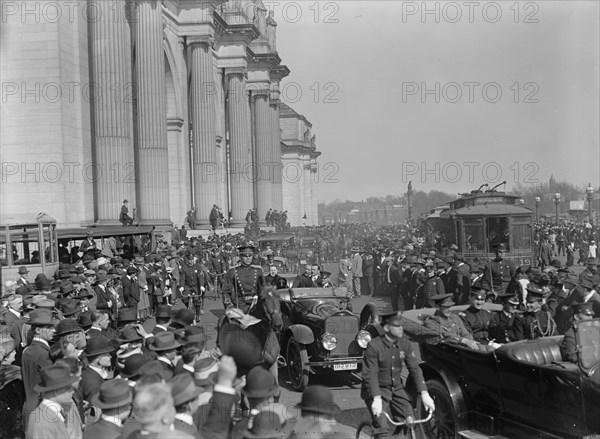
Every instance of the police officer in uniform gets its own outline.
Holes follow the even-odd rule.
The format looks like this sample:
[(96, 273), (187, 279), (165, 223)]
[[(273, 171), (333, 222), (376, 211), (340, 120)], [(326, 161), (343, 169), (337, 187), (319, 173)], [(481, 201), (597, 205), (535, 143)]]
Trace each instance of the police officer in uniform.
[(483, 287), (474, 287), (471, 292), (470, 299), (470, 306), (464, 311), (459, 313), (466, 327), (471, 333), (475, 341), (481, 343), (485, 344), (489, 342), (489, 325), (492, 318), (492, 313), (482, 307), (485, 305), (487, 290)]
[(179, 289), (182, 294), (181, 298), (184, 304), (188, 306), (190, 295), (194, 296), (192, 299), (194, 304), (196, 319), (198, 320), (200, 315), (204, 314), (203, 306), (204, 294), (208, 286), (208, 279), (202, 267), (195, 263), (194, 256), (190, 254), (186, 254), (186, 262), (182, 266), (180, 272), (180, 285)]
[(592, 320), (595, 315), (593, 310), (592, 303), (588, 302), (586, 303), (578, 303), (572, 305), (574, 323), (571, 326), (565, 333), (560, 347), (563, 360), (577, 364), (578, 360), (577, 352), (578, 353), (577, 343), (575, 335), (575, 328), (579, 321)]
[(516, 272), (516, 267), (513, 262), (504, 259), (504, 254), (506, 251), (504, 244), (498, 244), (495, 249), (496, 257), (488, 263), (485, 267), (481, 282), (481, 284), (489, 287), (493, 292), (495, 296), (505, 292), (508, 284)]
[(443, 342), (455, 342), (464, 344), (473, 349), (478, 349), (477, 343), (473, 340), (473, 336), (469, 332), (464, 325), (460, 317), (454, 314), (450, 311), (450, 307), (456, 304), (452, 300), (452, 294), (443, 294), (431, 297), (431, 300), (435, 303), (437, 308), (434, 314), (425, 319), (424, 323), (424, 327), (431, 330), (437, 335), (428, 338), (426, 341), (431, 344), (437, 344)]
[(493, 312), (489, 325), (489, 337), (499, 343), (507, 343), (518, 340), (515, 327), (515, 323), (518, 315), (517, 308), (520, 303), (518, 298), (513, 293), (505, 293), (498, 297), (502, 300), (503, 309), (500, 311)]
[(405, 364), (417, 389), (421, 393), (423, 404), (430, 410), (435, 410), (435, 404), (428, 392), (425, 383), (424, 378), (411, 344), (403, 335), (401, 311), (382, 316), (383, 336), (374, 338), (367, 346), (364, 355), (362, 374), (363, 381), (361, 389), (361, 397), (365, 402), (372, 416), (374, 438), (385, 438), (390, 437), (390, 433), (387, 420), (383, 414), (384, 411), (394, 417), (406, 418), (413, 415), (413, 402), (405, 390), (402, 377), (403, 365)]
[(227, 270), (227, 263), (225, 259), (220, 252), (218, 246), (214, 245), (211, 249), (211, 253), (208, 257), (207, 261), (206, 266), (210, 273), (213, 279), (214, 284), (220, 288), (218, 289), (222, 289), (223, 283), (223, 276)]
[(233, 268), (229, 269), (224, 277), (223, 288), (223, 295), (224, 307), (227, 308), (232, 306), (241, 309), (244, 313), (248, 312), (253, 300), (253, 296), (257, 295), (261, 290), (265, 282), (262, 269), (251, 265), (254, 254), (255, 247), (250, 245), (238, 246), (238, 252), (240, 259), (240, 264)]

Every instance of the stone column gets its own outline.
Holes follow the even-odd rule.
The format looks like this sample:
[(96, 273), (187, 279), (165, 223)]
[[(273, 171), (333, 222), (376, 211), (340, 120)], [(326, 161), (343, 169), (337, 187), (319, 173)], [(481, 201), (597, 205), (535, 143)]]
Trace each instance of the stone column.
[(209, 224), (208, 218), (213, 205), (218, 203), (218, 169), (216, 151), (216, 127), (215, 100), (216, 87), (214, 82), (212, 50), (210, 40), (196, 41), (191, 39), (191, 61), (192, 83), (191, 88), (192, 124), (194, 135), (194, 171), (195, 203), (197, 215), (197, 223), (203, 227)]
[(244, 69), (231, 69), (226, 71), (227, 79), (227, 114), (230, 139), (230, 173), (231, 209), (233, 218), (232, 225), (236, 227), (245, 226), (245, 218), (248, 210), (254, 206), (252, 175), (252, 157), (250, 133), (250, 116), (245, 87)]
[(128, 199), (131, 207), (135, 207), (135, 182), (134, 153), (132, 129), (132, 85), (130, 65), (131, 49), (128, 35), (130, 31), (126, 18), (125, 2), (110, 3), (106, 2), (94, 2), (98, 10), (98, 20), (89, 20), (93, 71), (92, 76), (98, 98), (93, 101), (95, 162), (97, 172), (95, 182), (95, 203), (97, 207), (96, 222), (103, 224), (119, 224), (120, 208), (124, 199)]
[(138, 170), (139, 174), (138, 197), (139, 204), (138, 211), (142, 224), (165, 225), (170, 223), (169, 212), (168, 163), (166, 108), (165, 73), (163, 42), (163, 19), (161, 2), (154, 0), (137, 0), (136, 45), (136, 67), (138, 138)]
[(317, 184), (318, 172), (317, 163), (313, 160), (311, 164), (310, 177), (311, 203), (311, 208), (312, 216), (309, 220), (311, 225), (319, 225), (318, 217)]
[(260, 90), (252, 92), (255, 99), (254, 109), (255, 111), (255, 134), (256, 162), (255, 167), (257, 174), (256, 173), (257, 196), (256, 205), (259, 218), (263, 221), (268, 210), (273, 207), (273, 169), (272, 136), (271, 131), (272, 127), (271, 118), (272, 116), (268, 101), (268, 90)]
[(273, 188), (272, 192), (273, 196), (272, 206), (274, 210), (282, 211), (283, 207), (282, 173), (281, 144), (281, 134), (279, 116), (279, 99), (273, 100), (272, 98), (270, 106), (271, 138), (271, 161), (276, 164), (273, 167), (273, 177), (272, 184)]
[(307, 225), (311, 225), (312, 215), (312, 198), (310, 178), (311, 178), (311, 168), (310, 161), (304, 163), (302, 169), (302, 183), (304, 187), (305, 194), (304, 203), (304, 211), (302, 214), (302, 217), (305, 213), (307, 218), (306, 223)]

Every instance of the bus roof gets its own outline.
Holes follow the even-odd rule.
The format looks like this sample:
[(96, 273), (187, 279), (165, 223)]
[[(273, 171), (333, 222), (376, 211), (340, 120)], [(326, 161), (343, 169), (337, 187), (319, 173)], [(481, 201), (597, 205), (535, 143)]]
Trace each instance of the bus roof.
[(41, 212), (37, 214), (32, 213), (12, 214), (4, 214), (0, 215), (0, 223), (2, 226), (23, 225), (37, 225), (38, 223), (53, 224), (57, 223), (56, 219), (44, 212)]
[(85, 239), (88, 231), (92, 232), (94, 238), (99, 238), (107, 236), (124, 236), (133, 235), (148, 234), (152, 232), (154, 228), (153, 226), (97, 226), (99, 227), (81, 228), (77, 228), (57, 229), (58, 239)]

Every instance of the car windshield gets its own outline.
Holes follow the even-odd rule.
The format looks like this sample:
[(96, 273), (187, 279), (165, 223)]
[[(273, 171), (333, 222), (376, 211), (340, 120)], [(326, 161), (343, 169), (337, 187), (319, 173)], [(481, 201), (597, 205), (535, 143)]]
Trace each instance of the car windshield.
[(577, 339), (580, 355), (580, 367), (586, 372), (593, 368), (596, 365), (600, 363), (600, 319), (580, 322), (577, 329)]

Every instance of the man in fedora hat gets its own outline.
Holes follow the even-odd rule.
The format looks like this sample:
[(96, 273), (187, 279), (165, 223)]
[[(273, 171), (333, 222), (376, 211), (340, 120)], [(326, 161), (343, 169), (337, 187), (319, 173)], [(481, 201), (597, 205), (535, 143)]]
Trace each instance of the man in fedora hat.
[(74, 389), (72, 385), (78, 379), (77, 375), (72, 375), (66, 367), (60, 366), (50, 366), (40, 371), (41, 378), (40, 383), (36, 385), (34, 390), (42, 394), (41, 401), (30, 415), (27, 424), (25, 437), (29, 439), (63, 439), (67, 438), (74, 439), (82, 437), (82, 422), (76, 406), (73, 402)]
[(255, 295), (261, 291), (265, 283), (262, 269), (251, 265), (255, 247), (251, 245), (243, 245), (237, 248), (240, 259), (240, 265), (233, 268), (229, 269), (224, 277), (223, 290), (223, 299), (225, 308), (232, 306), (240, 309), (245, 313), (247, 313)]
[(174, 361), (177, 355), (177, 349), (182, 345), (177, 340), (176, 342), (174, 332), (166, 331), (155, 335), (151, 342), (148, 344), (148, 348), (152, 351), (156, 352), (158, 356), (157, 360), (161, 363), (161, 365), (165, 372), (165, 376), (168, 376), (168, 379), (172, 378), (174, 374)]
[(156, 324), (152, 331), (152, 334), (155, 335), (161, 332), (168, 331), (169, 323), (171, 319), (171, 306), (162, 304), (158, 305), (155, 316), (156, 320)]
[(430, 299), (436, 304), (436, 309), (435, 313), (424, 320), (424, 327), (431, 330), (433, 335), (425, 340), (431, 344), (436, 344), (448, 341), (462, 343), (473, 349), (478, 350), (478, 345), (473, 339), (472, 334), (468, 331), (460, 317), (451, 312), (450, 308), (455, 304), (452, 300), (452, 294), (442, 294), (444, 295), (434, 296)]
[(89, 364), (83, 369), (81, 378), (80, 387), (84, 400), (89, 401), (99, 390), (104, 380), (108, 379), (112, 366), (111, 354), (115, 349), (108, 339), (103, 337), (99, 337), (89, 341), (84, 351), (86, 357)]
[(572, 305), (573, 319), (573, 323), (565, 333), (560, 346), (563, 360), (574, 363), (578, 363), (578, 350), (575, 332), (578, 322), (594, 319), (595, 315), (591, 302), (586, 303), (578, 303)]
[(55, 335), (59, 340), (64, 338), (75, 346), (75, 348), (81, 352), (85, 349), (86, 345), (86, 337), (83, 329), (79, 325), (75, 319), (68, 318), (60, 321), (56, 327), (56, 331)]
[(105, 270), (98, 270), (95, 277), (95, 283), (94, 292), (97, 298), (96, 309), (101, 310), (105, 310), (111, 313), (113, 312), (115, 303), (114, 304), (114, 299), (108, 288), (109, 279), (108, 274)]
[(139, 272), (138, 268), (135, 266), (131, 266), (126, 269), (126, 274), (121, 277), (121, 282), (123, 290), (123, 297), (125, 305), (126, 306), (137, 310), (138, 304), (141, 298), (141, 292), (140, 287), (137, 280), (137, 276)]
[[(403, 363), (407, 367), (411, 377), (422, 397), (423, 404), (432, 411), (435, 409), (434, 403), (428, 392), (419, 363), (415, 355), (411, 344), (403, 337), (402, 316), (401, 312), (394, 313), (382, 316), (383, 336), (377, 337), (370, 342), (364, 352), (363, 361), (361, 396), (370, 412), (374, 428), (373, 433), (376, 438), (386, 438), (391, 434), (386, 417), (381, 415), (385, 410), (393, 417), (401, 417), (405, 419), (413, 416), (412, 402), (403, 385), (402, 375)], [(317, 408), (332, 410), (325, 403), (330, 401), (317, 401)]]
[(174, 425), (175, 430), (182, 431), (196, 437), (198, 433), (198, 431), (194, 423), (193, 415), (197, 410), (200, 404), (199, 395), (203, 392), (202, 388), (196, 386), (191, 375), (186, 373), (174, 376), (169, 382), (171, 389), (173, 400), (173, 404), (176, 411)]
[(27, 418), (30, 412), (34, 410), (38, 401), (38, 392), (34, 389), (41, 381), (40, 371), (52, 364), (49, 358), (50, 342), (54, 338), (56, 320), (53, 319), (52, 311), (47, 309), (38, 309), (31, 312), (29, 321), (27, 323), (31, 326), (33, 334), (33, 339), (30, 345), (23, 351), (22, 360), (22, 372), (26, 401), (24, 411), (24, 421), (27, 422)]
[(29, 269), (25, 266), (20, 266), (18, 270), (19, 278), (16, 282), (19, 286), (26, 286), (29, 291), (33, 291), (34, 287), (28, 279)]
[(120, 379), (114, 379), (103, 382), (98, 393), (90, 402), (91, 405), (102, 410), (101, 418), (96, 422), (86, 427), (83, 434), (83, 439), (116, 439), (120, 437), (123, 429), (122, 426), (123, 421), (129, 417), (132, 407), (132, 391), (126, 380)]
[(502, 303), (503, 309), (500, 311), (493, 312), (489, 325), (489, 337), (497, 343), (507, 343), (518, 340), (515, 325), (517, 318), (517, 308), (519, 304), (519, 299), (513, 293), (505, 293), (499, 296)]
[(546, 295), (546, 291), (538, 285), (531, 283), (527, 286), (526, 311), (517, 320), (515, 326), (518, 339), (536, 339), (542, 337), (557, 335), (557, 326), (549, 311), (542, 310), (542, 302)]

